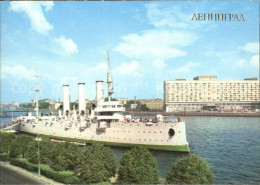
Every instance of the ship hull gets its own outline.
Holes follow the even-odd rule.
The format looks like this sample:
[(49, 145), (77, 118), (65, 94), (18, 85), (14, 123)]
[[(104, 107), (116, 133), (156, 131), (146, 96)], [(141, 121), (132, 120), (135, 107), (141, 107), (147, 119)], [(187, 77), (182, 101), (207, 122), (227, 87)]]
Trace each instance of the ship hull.
[[(186, 140), (186, 130), (184, 122), (170, 123), (155, 123), (151, 125), (147, 125), (144, 123), (111, 123), (110, 127), (103, 129), (99, 129), (96, 124), (92, 124), (84, 129), (83, 130), (79, 123), (75, 123), (71, 124), (71, 127), (65, 127), (70, 123), (66, 121), (55, 122), (43, 120), (35, 124), (29, 123), (21, 123), (19, 130), (23, 132), (36, 135), (38, 134), (47, 136), (53, 138), (72, 141), (76, 141), (88, 143), (101, 143), (105, 145), (124, 147), (144, 146), (149, 149), (158, 150), (174, 151), (185, 152), (189, 152), (188, 142)], [(169, 130), (174, 129), (174, 135), (172, 136), (169, 135)]]

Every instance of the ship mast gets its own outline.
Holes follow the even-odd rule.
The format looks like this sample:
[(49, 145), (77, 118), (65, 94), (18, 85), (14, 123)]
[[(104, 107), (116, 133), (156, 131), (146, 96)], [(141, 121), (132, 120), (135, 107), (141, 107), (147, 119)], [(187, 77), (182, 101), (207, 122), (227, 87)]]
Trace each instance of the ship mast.
[(108, 39), (106, 41), (107, 57), (106, 56), (107, 64), (107, 80), (108, 96), (108, 100), (110, 103), (111, 99), (111, 95), (114, 93), (113, 89), (112, 78), (110, 66), (110, 61), (108, 49)]
[(35, 105), (36, 113), (36, 118), (38, 118), (38, 111), (39, 113), (38, 104), (38, 92), (40, 91), (38, 87), (38, 81), (39, 75), (38, 77), (37, 63), (35, 67), (36, 73), (34, 77), (36, 78), (35, 91), (35, 97), (36, 107)]

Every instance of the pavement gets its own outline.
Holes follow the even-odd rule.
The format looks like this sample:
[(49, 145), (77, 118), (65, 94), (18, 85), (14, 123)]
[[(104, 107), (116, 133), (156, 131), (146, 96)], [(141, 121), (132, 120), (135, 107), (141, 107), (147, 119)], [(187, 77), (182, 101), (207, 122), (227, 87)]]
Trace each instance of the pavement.
[(55, 181), (44, 176), (38, 176), (38, 174), (33, 172), (31, 172), (19, 167), (11, 165), (9, 162), (2, 162), (1, 160), (0, 165), (0, 184), (38, 184), (44, 184), (61, 185), (61, 183)]

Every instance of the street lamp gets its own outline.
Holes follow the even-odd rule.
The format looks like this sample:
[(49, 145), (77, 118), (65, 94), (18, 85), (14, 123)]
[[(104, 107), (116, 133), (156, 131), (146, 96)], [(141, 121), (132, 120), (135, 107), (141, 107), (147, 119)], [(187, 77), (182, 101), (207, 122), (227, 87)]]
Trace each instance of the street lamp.
[(39, 133), (37, 137), (36, 136), (36, 140), (38, 143), (38, 176), (42, 175), (41, 174), (40, 167), (40, 152), (39, 143), (41, 140), (41, 136), (40, 138)]

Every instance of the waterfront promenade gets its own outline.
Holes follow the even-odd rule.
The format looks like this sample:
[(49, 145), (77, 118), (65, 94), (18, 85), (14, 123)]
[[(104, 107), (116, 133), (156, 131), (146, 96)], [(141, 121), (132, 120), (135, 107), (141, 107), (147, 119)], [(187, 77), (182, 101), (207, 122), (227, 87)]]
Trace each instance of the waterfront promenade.
[(61, 183), (56, 182), (51, 179), (44, 177), (46, 176), (40, 176), (39, 178), (38, 174), (31, 172), (19, 167), (11, 165), (9, 162), (2, 162), (1, 160), (0, 165), (0, 184), (44, 184), (61, 185)]

